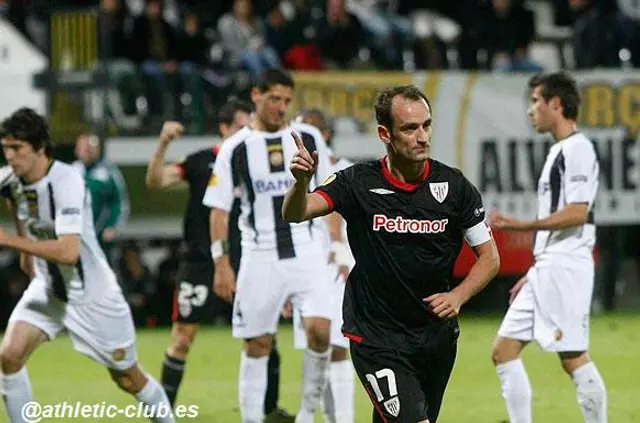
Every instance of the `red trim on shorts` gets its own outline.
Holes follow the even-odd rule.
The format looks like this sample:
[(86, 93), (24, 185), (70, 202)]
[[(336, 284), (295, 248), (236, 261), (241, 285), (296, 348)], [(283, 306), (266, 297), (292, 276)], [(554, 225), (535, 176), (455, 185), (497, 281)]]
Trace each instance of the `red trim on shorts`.
[(361, 336), (360, 336), (345, 332), (343, 332), (343, 336), (357, 343), (362, 343), (363, 339)]
[(334, 203), (331, 197), (325, 192), (321, 190), (316, 190), (315, 193), (319, 194), (327, 203), (329, 207), (329, 212), (332, 212), (334, 209)]
[(422, 174), (419, 183), (413, 184), (398, 180), (398, 179), (393, 176), (387, 166), (386, 160), (386, 156), (379, 160), (381, 165), (383, 175), (388, 182), (395, 187), (404, 191), (413, 191), (419, 187), (422, 182), (426, 180), (429, 174), (430, 168), (430, 163), (428, 159), (425, 163), (425, 166)]
[(177, 289), (175, 293), (174, 292), (173, 303), (173, 307), (172, 316), (171, 318), (172, 322), (176, 322), (178, 318), (178, 311), (179, 313), (178, 307), (177, 296), (178, 294)]
[(366, 385), (363, 385), (365, 390), (367, 393), (375, 409), (381, 418), (383, 422), (384, 423), (389, 423), (381, 409), (380, 406), (376, 400), (373, 396), (369, 389)]

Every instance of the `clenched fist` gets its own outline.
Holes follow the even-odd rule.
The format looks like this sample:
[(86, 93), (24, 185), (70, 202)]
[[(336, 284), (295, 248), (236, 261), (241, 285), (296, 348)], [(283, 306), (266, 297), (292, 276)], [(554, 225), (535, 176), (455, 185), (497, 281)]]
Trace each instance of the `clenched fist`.
[(168, 144), (176, 138), (184, 133), (184, 126), (180, 122), (172, 121), (164, 122), (160, 135), (160, 139), (162, 143)]

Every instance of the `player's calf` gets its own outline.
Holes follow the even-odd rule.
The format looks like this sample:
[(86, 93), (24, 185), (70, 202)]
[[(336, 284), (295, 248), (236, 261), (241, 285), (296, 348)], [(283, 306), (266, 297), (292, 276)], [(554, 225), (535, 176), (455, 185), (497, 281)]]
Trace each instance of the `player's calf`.
[(159, 423), (174, 423), (175, 421), (172, 416), (170, 403), (164, 391), (158, 382), (151, 376), (143, 372), (137, 364), (126, 370), (121, 370), (109, 369), (111, 377), (122, 390), (134, 396), (141, 402), (149, 407), (149, 414), (152, 414), (152, 421)]
[(586, 423), (606, 423), (608, 419), (607, 412), (607, 394), (604, 382), (595, 364), (591, 361), (587, 352), (561, 352), (559, 355), (563, 368), (571, 377), (576, 387), (577, 400)]
[(186, 356), (188, 355), (190, 348), (194, 341), (197, 332), (198, 326), (197, 324), (191, 324), (176, 322), (172, 326), (171, 343), (166, 353), (173, 358), (180, 360), (186, 360)]

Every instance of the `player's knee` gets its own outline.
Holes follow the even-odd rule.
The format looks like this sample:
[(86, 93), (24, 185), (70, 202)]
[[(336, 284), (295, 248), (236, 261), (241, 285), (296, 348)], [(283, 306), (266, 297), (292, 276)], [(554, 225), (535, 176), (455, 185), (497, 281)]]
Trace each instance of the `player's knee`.
[(334, 346), (332, 350), (331, 357), (331, 361), (333, 362), (337, 362), (344, 361), (348, 359), (348, 350), (345, 348)]
[(26, 360), (25, 359), (26, 356), (25, 349), (17, 345), (9, 343), (10, 344), (4, 344), (0, 350), (0, 366), (3, 373), (7, 374), (11, 374), (16, 372), (20, 370), (24, 365)]
[(270, 354), (272, 348), (273, 342), (273, 338), (270, 334), (261, 336), (245, 340), (245, 351), (248, 356), (257, 358), (266, 356)]
[(130, 394), (134, 395), (142, 389), (146, 383), (146, 378), (141, 371), (137, 370), (138, 371), (111, 371), (111, 378), (121, 390)]
[(492, 348), (491, 356), (492, 362), (496, 365), (502, 364), (516, 359), (518, 354), (513, 351), (506, 345), (498, 340), (494, 344)]
[(305, 323), (309, 347), (316, 351), (324, 351), (329, 348), (330, 328), (330, 320), (318, 318), (313, 318)]

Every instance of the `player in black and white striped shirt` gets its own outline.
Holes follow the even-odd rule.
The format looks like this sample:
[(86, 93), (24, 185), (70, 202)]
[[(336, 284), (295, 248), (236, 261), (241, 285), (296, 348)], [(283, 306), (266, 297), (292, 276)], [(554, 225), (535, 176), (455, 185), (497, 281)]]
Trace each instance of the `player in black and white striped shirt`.
[(107, 367), (112, 378), (120, 388), (136, 397), (140, 401), (153, 407), (149, 413), (159, 413), (154, 421), (161, 423), (174, 422), (168, 398), (159, 383), (143, 371), (137, 363), (134, 326), (131, 312), (97, 239), (93, 224), (91, 199), (81, 175), (71, 166), (53, 159), (46, 121), (32, 110), (23, 107), (0, 124), (2, 147), (9, 166), (2, 169), (0, 182), (2, 193), (14, 214), (18, 235), (9, 234), (0, 227), (0, 246), (14, 249), (31, 257), (33, 269), (31, 282), (12, 313), (0, 350), (0, 386), (10, 423), (24, 422), (23, 407), (33, 399), (26, 366), (30, 354), (40, 345), (55, 338), (63, 329), (67, 329), (76, 350)]
[[(239, 392), (242, 423), (262, 422), (267, 377), (267, 360), (282, 308), (288, 300), (301, 309), (309, 342), (304, 361), (301, 405), (295, 420), (299, 423), (311, 423), (325, 383), (330, 352), (329, 337), (331, 314), (329, 284), (330, 274), (327, 255), (323, 242), (323, 228), (319, 223), (289, 224), (282, 219), (281, 210), (285, 194), (295, 181), (287, 165), (298, 149), (291, 132), (297, 133), (309, 150), (313, 151), (319, 161), (319, 171), (314, 186), (331, 174), (331, 165), (325, 142), (317, 129), (309, 125), (286, 123), (285, 115), (292, 99), (294, 83), (289, 76), (275, 69), (263, 73), (258, 83), (250, 93), (257, 110), (251, 123), (226, 141), (220, 150), (203, 203), (212, 209), (211, 224), (212, 256), (215, 262), (214, 288), (217, 294), (230, 300), (235, 289), (233, 316), (233, 335), (246, 341), (241, 360)], [(241, 202), (240, 228), (242, 239), (242, 255), (236, 288), (227, 250), (228, 218), (234, 198), (239, 195)]]

